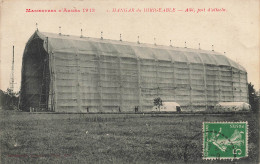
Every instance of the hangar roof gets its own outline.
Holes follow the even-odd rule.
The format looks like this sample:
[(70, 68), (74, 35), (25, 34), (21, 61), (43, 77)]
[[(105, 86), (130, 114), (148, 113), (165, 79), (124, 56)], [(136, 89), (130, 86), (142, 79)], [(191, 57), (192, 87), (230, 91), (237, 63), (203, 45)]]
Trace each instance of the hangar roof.
[[(49, 49), (53, 52), (68, 52), (86, 54), (97, 54), (97, 53), (110, 56), (115, 54), (117, 56), (124, 57), (145, 59), (178, 62), (205, 64), (229, 66), (233, 67), (246, 72), (245, 68), (223, 55), (217, 52), (213, 51), (209, 51), (197, 49), (185, 48), (181, 48), (170, 46), (155, 45), (151, 44), (140, 43), (140, 44), (132, 42), (111, 40), (107, 39), (94, 38), (88, 37), (83, 37), (67, 35), (42, 32), (36, 31), (29, 41), (34, 38), (38, 36), (45, 41), (48, 36)], [(46, 47), (46, 45), (43, 46)]]

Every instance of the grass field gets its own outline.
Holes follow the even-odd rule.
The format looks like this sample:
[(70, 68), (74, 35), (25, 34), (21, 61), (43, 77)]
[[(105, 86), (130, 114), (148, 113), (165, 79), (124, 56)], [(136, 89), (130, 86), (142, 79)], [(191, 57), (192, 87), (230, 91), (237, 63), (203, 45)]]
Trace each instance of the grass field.
[(233, 163), (257, 163), (259, 151), (258, 145), (258, 123), (256, 114), (216, 115), (189, 115), (167, 114), (35, 114), (22, 112), (8, 111), (2, 111), (0, 128), (1, 132), (1, 163), (11, 164), (12, 163), (106, 163), (229, 163), (232, 161), (202, 161), (202, 121), (248, 121), (249, 125), (249, 155), (246, 159), (234, 160)]

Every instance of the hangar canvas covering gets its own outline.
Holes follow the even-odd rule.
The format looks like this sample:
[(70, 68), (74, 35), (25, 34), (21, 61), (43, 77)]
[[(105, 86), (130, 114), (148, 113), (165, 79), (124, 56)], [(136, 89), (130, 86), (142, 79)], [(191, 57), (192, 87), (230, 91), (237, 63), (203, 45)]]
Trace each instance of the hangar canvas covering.
[(152, 110), (154, 98), (160, 97), (163, 101), (172, 102), (176, 102), (181, 105), (182, 110), (204, 110), (211, 109), (219, 102), (248, 102), (247, 83), (247, 73), (245, 69), (237, 63), (229, 59), (225, 55), (212, 51), (207, 51), (198, 49), (182, 48), (170, 46), (166, 46), (111, 40), (100, 38), (92, 38), (80, 36), (72, 36), (60, 34), (47, 33), (36, 31), (31, 37), (27, 43), (23, 54), (22, 75), (20, 103), (19, 106), (21, 110), (28, 111), (32, 108), (46, 109), (46, 111), (65, 112), (120, 112), (134, 111), (135, 106), (139, 106), (139, 111), (147, 111)]

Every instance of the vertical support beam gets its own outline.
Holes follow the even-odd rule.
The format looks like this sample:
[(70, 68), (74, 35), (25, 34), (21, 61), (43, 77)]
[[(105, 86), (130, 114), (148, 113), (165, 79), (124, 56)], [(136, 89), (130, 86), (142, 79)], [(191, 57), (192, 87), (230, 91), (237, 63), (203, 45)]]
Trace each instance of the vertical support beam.
[(159, 63), (157, 59), (155, 57), (155, 62), (154, 60), (155, 64), (154, 64), (156, 71), (155, 69), (156, 73), (156, 85), (157, 97), (159, 97), (159, 87), (158, 80), (159, 82), (158, 76), (159, 78), (158, 74), (158, 71)]
[(48, 58), (47, 61), (48, 61), (49, 75), (49, 80), (48, 85), (49, 83), (49, 89), (48, 94), (49, 94), (47, 107), (50, 108), (51, 111), (54, 111), (54, 90), (53, 85), (54, 87), (53, 78), (53, 62), (52, 64), (53, 58), (52, 60), (53, 56), (53, 54), (51, 51), (49, 54), (49, 44), (48, 37), (46, 37), (46, 50)]
[(204, 77), (203, 75), (204, 85), (204, 89), (205, 103), (206, 111), (208, 107), (207, 89), (207, 74), (204, 62), (203, 63), (203, 71)]
[(39, 98), (39, 109), (45, 108), (46, 110), (46, 102), (43, 102), (42, 104), (43, 99), (44, 101), (43, 96), (45, 99), (46, 94), (45, 96), (46, 93), (42, 93), (44, 92), (44, 88), (46, 88), (46, 71), (45, 73), (46, 69), (46, 62), (48, 61), (44, 60), (43, 63), (42, 76), (40, 89)]
[(49, 54), (48, 52), (49, 58), (49, 65), (50, 75), (50, 79), (49, 86), (50, 84), (49, 91), (50, 95), (49, 97), (50, 107), (51, 111), (55, 111), (54, 102), (55, 102), (54, 89), (55, 91), (54, 87), (55, 83), (54, 82), (54, 70), (53, 68), (54, 64), (52, 63), (53, 59), (53, 53), (51, 53)]
[(47, 52), (46, 57), (46, 68), (45, 66), (46, 72), (46, 77), (47, 75), (46, 79), (45, 84), (46, 82), (45, 86), (46, 84), (45, 91), (45, 97), (46, 103), (45, 105), (47, 110), (49, 109), (48, 105), (49, 91), (49, 85), (50, 75), (47, 68), (49, 68), (49, 60), (48, 45), (48, 36), (46, 39), (46, 48)]
[(141, 112), (142, 110), (142, 102), (141, 87), (141, 79), (140, 64), (140, 60), (142, 60), (137, 57), (137, 70), (138, 84), (138, 93), (139, 107)]
[(173, 73), (172, 72), (173, 84), (173, 96), (175, 103), (176, 101), (176, 90), (175, 92), (176, 86), (176, 75), (175, 68), (175, 64), (173, 60), (171, 60), (172, 65), (172, 69)]
[(76, 81), (77, 85), (76, 83), (77, 99), (77, 105), (80, 112), (83, 112), (82, 107), (82, 103), (81, 92), (82, 94), (81, 90), (81, 86), (80, 88), (82, 80), (81, 79), (82, 77), (81, 72), (80, 59), (80, 55), (77, 48), (76, 47), (74, 42), (72, 41), (71, 40), (71, 45), (73, 45), (75, 54), (75, 58), (77, 66), (76, 69), (77, 67), (76, 73), (77, 83)]
[(53, 52), (52, 51), (53, 63), (54, 68), (53, 71), (53, 79), (54, 87), (53, 94), (54, 100), (53, 104), (54, 108), (53, 111), (57, 111), (57, 96), (58, 98), (57, 91), (57, 82), (56, 71), (56, 67), (55, 69), (56, 65), (56, 60)]
[(123, 90), (122, 86), (123, 88), (122, 79), (122, 72), (121, 59), (119, 55), (118, 54), (118, 58), (119, 62), (118, 61), (119, 65), (119, 80), (120, 94), (120, 108), (122, 111), (123, 101)]
[(190, 93), (190, 97), (189, 95), (190, 101), (190, 105), (189, 105), (191, 110), (193, 110), (193, 106), (192, 101), (193, 101), (192, 96), (192, 85), (191, 76), (191, 72), (192, 66), (191, 68), (191, 63), (187, 63), (187, 65), (189, 68), (189, 79), (190, 89), (189, 87)]
[(222, 99), (222, 90), (221, 81), (222, 77), (220, 68), (218, 66), (218, 82), (219, 96), (219, 101), (217, 102), (221, 102), (222, 101), (221, 97)]
[(248, 79), (247, 72), (245, 72), (246, 78), (246, 82), (247, 96), (247, 103), (249, 103), (249, 97), (248, 84)]
[(189, 93), (190, 91), (189, 95), (190, 93), (189, 98), (190, 100), (189, 105), (188, 105), (191, 110), (193, 106), (192, 105), (192, 95), (191, 80), (191, 65), (189, 64), (191, 64), (188, 57), (187, 56), (185, 52), (183, 53), (187, 60), (187, 64), (186, 62), (188, 69), (189, 67), (189, 84), (190, 88), (189, 86)]
[(101, 72), (101, 66), (100, 62), (101, 58), (100, 59), (100, 54), (97, 54), (97, 58), (98, 60), (97, 64), (98, 70), (98, 92), (100, 97), (99, 108), (102, 112), (103, 110), (103, 102), (102, 91), (102, 87)]
[(216, 64), (214, 66), (218, 67), (217, 68), (218, 74), (217, 73), (218, 77), (217, 76), (218, 80), (218, 102), (222, 101), (221, 100), (222, 92), (222, 88), (220, 84), (221, 84), (222, 75), (221, 72), (219, 65), (220, 66), (218, 63), (218, 61), (215, 55), (212, 54), (212, 58), (214, 59)]
[(14, 89), (14, 47), (13, 45), (13, 50), (12, 63), (11, 77), (10, 87), (10, 89), (13, 93)]
[(55, 107), (55, 102), (57, 102), (57, 100), (55, 98), (55, 90), (57, 90), (56, 87), (54, 71), (55, 71), (55, 60), (54, 53), (50, 51), (49, 40), (48, 36), (47, 38), (46, 36), (46, 51), (47, 55), (46, 59), (47, 63), (46, 70), (48, 67), (48, 73), (47, 71), (48, 76), (47, 81), (48, 79), (46, 86), (46, 108), (49, 109), (54, 112), (56, 108)]
[(172, 56), (170, 54), (169, 57), (170, 61), (171, 59), (172, 73), (172, 80), (173, 78), (172, 83), (173, 91), (172, 89), (173, 93), (173, 97), (175, 103), (176, 101), (176, 91), (175, 93), (176, 85), (176, 81), (175, 76), (176, 78), (175, 71), (175, 64)]
[(232, 84), (231, 82), (232, 88), (232, 95), (233, 99), (232, 99), (234, 103), (234, 86), (233, 82), (234, 84), (233, 75), (233, 68), (231, 66), (231, 80)]
[(84, 112), (82, 110), (82, 105), (81, 94), (81, 90), (80, 85), (81, 87), (81, 81), (80, 77), (81, 77), (80, 60), (79, 54), (76, 50), (76, 56), (77, 70), (77, 74), (76, 72), (77, 76), (77, 87), (76, 85), (77, 91), (77, 102), (78, 108), (80, 112)]
[(239, 101), (242, 101), (241, 96), (241, 78), (240, 80), (241, 76), (241, 71), (240, 70), (238, 71), (239, 75)]
[(199, 54), (198, 53), (198, 57), (199, 57), (201, 62), (203, 65), (203, 73), (204, 77), (203, 75), (204, 85), (204, 89), (205, 103), (205, 107), (207, 111), (208, 105), (207, 90), (207, 70), (204, 62)]

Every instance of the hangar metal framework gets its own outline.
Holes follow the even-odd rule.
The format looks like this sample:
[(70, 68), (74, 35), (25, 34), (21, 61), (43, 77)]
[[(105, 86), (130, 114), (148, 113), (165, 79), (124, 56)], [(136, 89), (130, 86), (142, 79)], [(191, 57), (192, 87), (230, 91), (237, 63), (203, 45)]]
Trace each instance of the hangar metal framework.
[(153, 101), (156, 97), (160, 97), (164, 101), (172, 101), (180, 104), (183, 110), (201, 110), (210, 109), (219, 102), (248, 102), (247, 73), (245, 69), (240, 65), (221, 54), (213, 51), (209, 51), (186, 48), (179, 48), (171, 46), (164, 46), (131, 42), (110, 40), (101, 38), (93, 38), (80, 36), (73, 36), (41, 32), (37, 30), (31, 37), (26, 45), (23, 56), (22, 70), (21, 93), (19, 106), (21, 110), (28, 111), (32, 108), (44, 109), (48, 111), (63, 112), (104, 112), (133, 111), (135, 106), (139, 106), (139, 111), (148, 111), (152, 109), (153, 105)]

